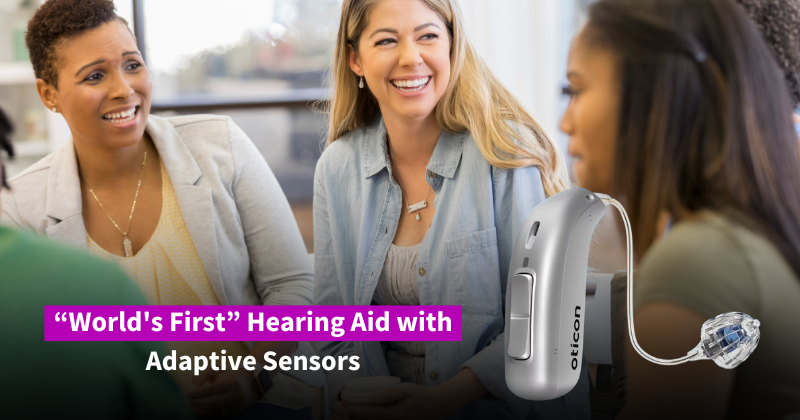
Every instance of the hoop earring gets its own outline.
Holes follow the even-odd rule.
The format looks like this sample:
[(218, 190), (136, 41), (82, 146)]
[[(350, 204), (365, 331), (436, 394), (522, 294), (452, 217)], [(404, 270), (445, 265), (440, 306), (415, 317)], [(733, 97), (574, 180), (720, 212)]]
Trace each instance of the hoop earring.
[(360, 77), (359, 85), (358, 85), (360, 89), (363, 89), (364, 88), (363, 77)]

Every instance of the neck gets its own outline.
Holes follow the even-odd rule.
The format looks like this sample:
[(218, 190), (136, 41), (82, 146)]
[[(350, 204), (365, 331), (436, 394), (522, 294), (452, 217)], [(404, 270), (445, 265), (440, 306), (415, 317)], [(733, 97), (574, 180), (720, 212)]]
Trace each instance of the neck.
[(132, 178), (136, 178), (140, 176), (145, 152), (152, 156), (151, 150), (154, 148), (146, 134), (141, 140), (132, 145), (120, 148), (115, 148), (84, 144), (83, 142), (75, 142), (74, 145), (81, 177), (93, 188), (111, 187), (121, 182), (125, 182)]
[(393, 117), (384, 113), (384, 122), (390, 141), (391, 150), (395, 164), (403, 165), (426, 166), (432, 155), (442, 130), (437, 123), (435, 115), (431, 113), (427, 117), (419, 119), (412, 119)]

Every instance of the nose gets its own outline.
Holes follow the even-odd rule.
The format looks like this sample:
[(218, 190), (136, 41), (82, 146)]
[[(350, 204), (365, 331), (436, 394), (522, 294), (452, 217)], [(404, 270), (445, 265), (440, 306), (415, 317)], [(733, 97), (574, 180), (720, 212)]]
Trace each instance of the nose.
[(114, 100), (120, 99), (125, 100), (129, 99), (134, 93), (132, 86), (126, 74), (120, 72), (116, 72), (110, 75), (111, 79), (111, 87), (109, 93), (108, 98)]
[(400, 46), (400, 54), (399, 65), (404, 68), (409, 69), (413, 69), (420, 65), (423, 61), (418, 48), (414, 42), (403, 42)]

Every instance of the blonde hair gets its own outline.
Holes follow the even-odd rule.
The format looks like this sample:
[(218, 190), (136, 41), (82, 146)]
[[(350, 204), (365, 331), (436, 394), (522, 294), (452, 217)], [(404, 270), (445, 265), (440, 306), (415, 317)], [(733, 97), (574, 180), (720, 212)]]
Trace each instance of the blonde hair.
[[(434, 111), (439, 125), (442, 129), (453, 132), (469, 130), (482, 155), (492, 166), (500, 168), (517, 168), (535, 165), (539, 167), (546, 196), (551, 196), (570, 187), (565, 161), (557, 146), (544, 132), (538, 124), (513, 95), (500, 84), (483, 61), (476, 54), (466, 37), (461, 11), (454, 0), (421, 0), (439, 15), (446, 24), (451, 40), (451, 71), (449, 83)], [(368, 125), (379, 110), (377, 100), (368, 89), (358, 89), (359, 80), (348, 65), (348, 45), (358, 52), (360, 37), (367, 24), (368, 13), (379, 0), (344, 0), (339, 29), (330, 74), (330, 86), (333, 93), (327, 104), (327, 111), (329, 118), (328, 145), (357, 127)]]

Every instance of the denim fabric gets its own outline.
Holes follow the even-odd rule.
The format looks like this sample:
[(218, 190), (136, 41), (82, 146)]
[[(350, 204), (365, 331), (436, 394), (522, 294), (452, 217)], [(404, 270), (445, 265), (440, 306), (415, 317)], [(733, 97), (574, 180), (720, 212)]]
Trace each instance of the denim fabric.
[[(436, 193), (434, 201), (436, 212), (432, 223), (419, 248), (417, 259), (417, 283), (421, 305), (462, 305), (462, 342), (427, 342), (425, 352), (425, 378), (427, 387), (438, 384), (451, 378), (464, 368), (470, 368), (492, 395), (473, 401), (458, 416), (469, 417), (479, 411), (495, 413), (491, 418), (524, 418), (530, 403), (513, 395), (505, 384), (503, 351), (504, 307), (509, 262), (518, 230), (530, 211), (546, 198), (538, 168), (500, 169), (493, 167), (484, 159), (469, 132), (442, 132), (427, 168), (426, 179)], [(370, 305), (386, 256), (395, 234), (403, 207), (400, 188), (392, 177), (386, 146), (386, 132), (382, 119), (378, 118), (369, 126), (356, 129), (331, 144), (320, 157), (315, 174), (314, 210), (315, 276), (314, 303), (322, 305)], [(383, 345), (377, 342), (319, 342), (317, 348), (321, 355), (357, 354), (361, 357), (362, 371), (328, 372), (329, 401), (335, 402), (346, 380), (365, 375), (389, 375)]]

